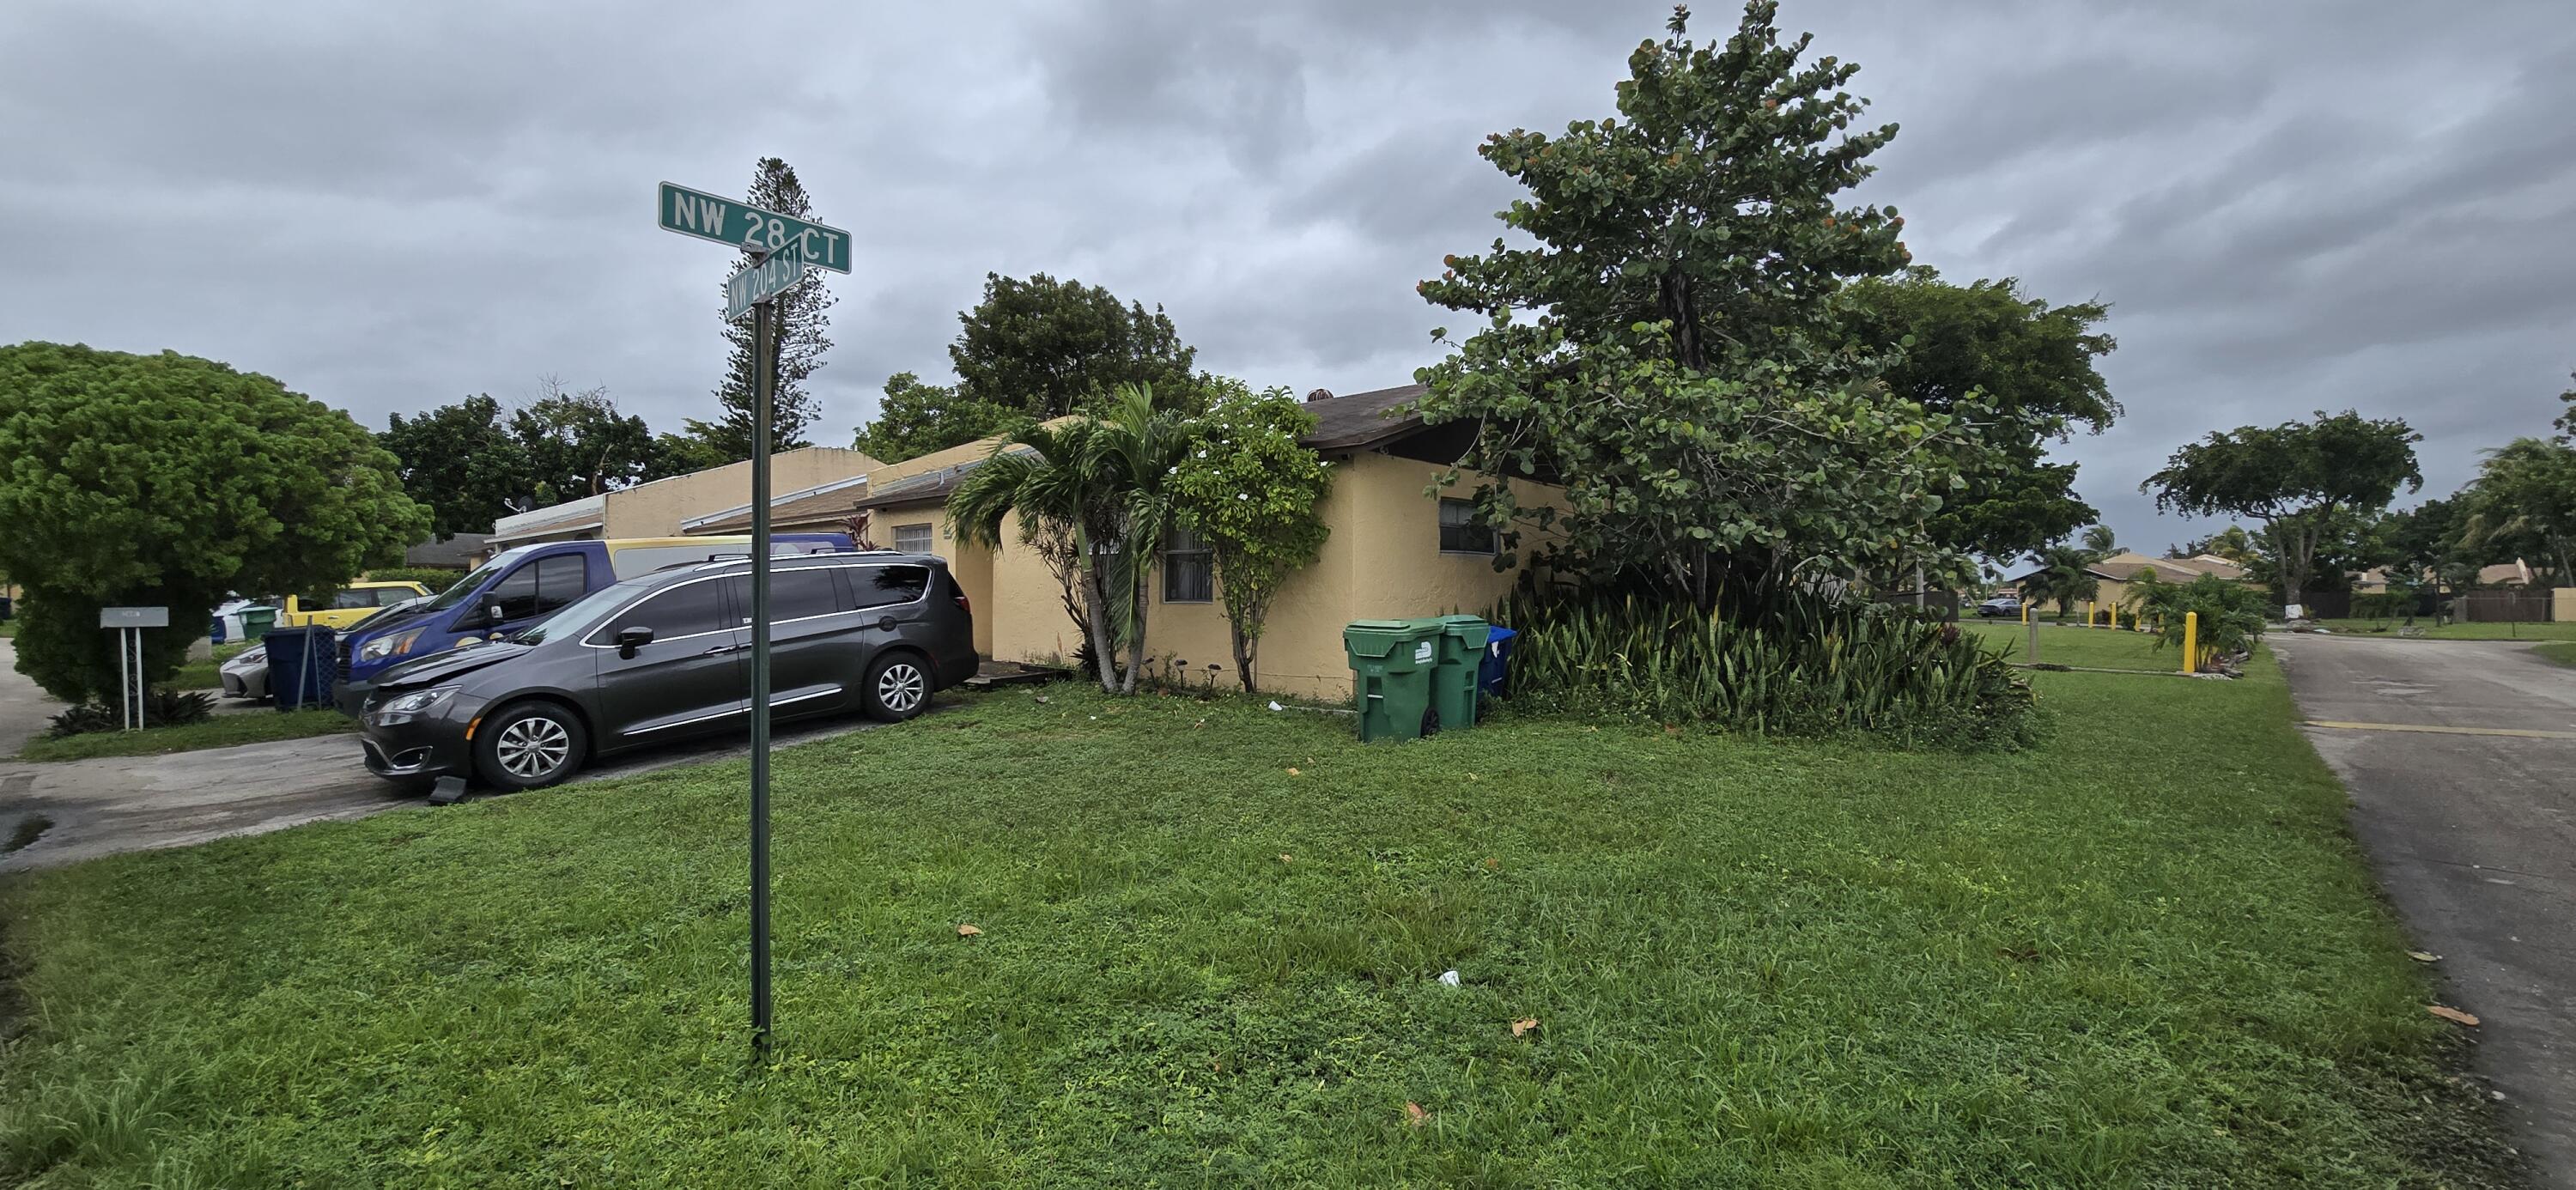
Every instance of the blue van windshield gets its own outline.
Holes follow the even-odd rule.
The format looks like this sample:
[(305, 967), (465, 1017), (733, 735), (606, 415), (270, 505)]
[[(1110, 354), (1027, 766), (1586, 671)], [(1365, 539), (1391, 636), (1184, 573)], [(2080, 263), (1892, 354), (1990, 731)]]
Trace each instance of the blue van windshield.
[(441, 593), (426, 606), (429, 611), (444, 611), (459, 604), (534, 547), (523, 547), (502, 552)]

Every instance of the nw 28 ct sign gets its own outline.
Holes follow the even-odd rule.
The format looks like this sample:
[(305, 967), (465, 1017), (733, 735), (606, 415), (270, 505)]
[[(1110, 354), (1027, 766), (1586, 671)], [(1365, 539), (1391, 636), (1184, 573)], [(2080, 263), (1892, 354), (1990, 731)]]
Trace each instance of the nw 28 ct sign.
[(847, 232), (664, 182), (659, 186), (659, 222), (663, 229), (731, 245), (745, 250), (798, 258), (804, 265), (849, 274), (852, 247)]

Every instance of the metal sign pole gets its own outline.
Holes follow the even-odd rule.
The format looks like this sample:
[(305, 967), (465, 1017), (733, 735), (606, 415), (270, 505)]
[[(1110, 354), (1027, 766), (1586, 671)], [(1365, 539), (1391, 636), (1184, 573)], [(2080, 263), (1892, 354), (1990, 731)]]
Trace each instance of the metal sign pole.
[(752, 445), (752, 535), (751, 600), (752, 642), (750, 688), (751, 803), (752, 1016), (754, 1052), (766, 1054), (771, 1040), (770, 904), (769, 841), (771, 631), (770, 600), (772, 406), (776, 351), (775, 302), (762, 300), (755, 308), (755, 380)]
[(134, 730), (135, 704), (130, 666), (131, 650), (129, 646), (130, 630), (120, 628), (117, 633), (117, 646), (119, 653), (121, 717), (119, 726), (123, 730)]

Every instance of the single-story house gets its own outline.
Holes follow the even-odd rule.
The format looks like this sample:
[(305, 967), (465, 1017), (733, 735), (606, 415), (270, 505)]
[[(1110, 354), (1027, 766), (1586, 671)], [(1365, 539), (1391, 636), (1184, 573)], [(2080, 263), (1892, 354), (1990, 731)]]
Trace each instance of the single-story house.
[[(483, 557), (517, 545), (550, 541), (681, 536), (686, 520), (712, 510), (742, 504), (749, 494), (751, 463), (747, 460), (574, 500), (499, 519), (485, 544)], [(806, 490), (840, 481), (866, 477), (882, 464), (857, 450), (810, 445), (771, 456), (772, 489)]]
[[(2091, 600), (2097, 608), (2112, 604), (2125, 607), (2132, 588), (2140, 579), (2141, 573), (2152, 572), (2156, 581), (2179, 584), (2192, 582), (2202, 577), (2213, 576), (2236, 582), (2248, 582), (2242, 567), (2222, 557), (2204, 554), (2182, 559), (2151, 557), (2131, 551), (2120, 551), (2093, 562), (2085, 570), (2096, 579), (2097, 591)], [(2039, 572), (2034, 571), (2010, 580), (2016, 591)]]
[[(1465, 471), (1453, 497), (1426, 493), (1435, 476), (1458, 461), (1473, 429), (1463, 424), (1427, 427), (1410, 406), (1425, 390), (1409, 385), (1346, 396), (1317, 392), (1305, 405), (1319, 423), (1304, 441), (1334, 466), (1334, 489), (1318, 511), (1331, 531), (1316, 562), (1292, 579), (1274, 601), (1258, 650), (1256, 679), (1263, 690), (1338, 701), (1352, 693), (1341, 629), (1355, 619), (1483, 612), (1513, 585), (1518, 571), (1496, 571), (1496, 534), (1474, 520), (1466, 498), (1480, 479)], [(791, 491), (772, 502), (776, 530), (840, 525), (861, 514), (874, 545), (946, 556), (974, 611), (976, 645), (988, 658), (1033, 662), (1066, 662), (1082, 647), (1055, 576), (1007, 523), (999, 550), (967, 545), (956, 537), (945, 507), (961, 476), (990, 456), (998, 442), (988, 439), (875, 470), (862, 494), (848, 489)], [(1154, 673), (1238, 686), (1228, 628), (1208, 551), (1184, 533), (1167, 542), (1152, 579), (1146, 636)], [(737, 533), (748, 525), (748, 506), (687, 522), (689, 533)], [(1524, 505), (1555, 501), (1554, 488), (1515, 480)]]

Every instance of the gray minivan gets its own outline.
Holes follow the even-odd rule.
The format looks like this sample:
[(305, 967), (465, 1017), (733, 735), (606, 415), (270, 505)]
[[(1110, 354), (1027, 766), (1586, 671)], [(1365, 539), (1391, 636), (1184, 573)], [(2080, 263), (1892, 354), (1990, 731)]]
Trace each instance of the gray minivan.
[[(361, 740), (369, 770), (389, 779), (416, 782), (453, 774), (512, 791), (560, 783), (594, 757), (701, 735), (744, 730), (749, 706), (749, 561), (732, 560), (684, 565), (606, 586), (502, 642), (446, 651), (387, 670), (377, 679), (361, 710)], [(973, 646), (971, 607), (942, 558), (878, 551), (775, 558), (771, 565), (772, 709), (779, 719), (857, 710), (887, 721), (908, 718), (924, 710), (933, 694), (973, 677), (980, 660)]]

